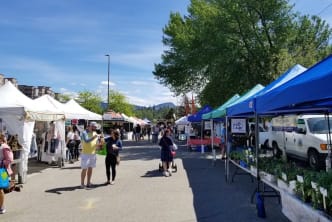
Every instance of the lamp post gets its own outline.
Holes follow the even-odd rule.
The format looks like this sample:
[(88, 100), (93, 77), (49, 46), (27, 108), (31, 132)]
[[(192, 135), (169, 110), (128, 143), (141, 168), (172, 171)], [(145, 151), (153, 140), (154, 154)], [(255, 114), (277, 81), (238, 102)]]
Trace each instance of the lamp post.
[(110, 71), (110, 55), (108, 54), (104, 55), (108, 57), (108, 75), (107, 90), (107, 111), (109, 108), (109, 85)]

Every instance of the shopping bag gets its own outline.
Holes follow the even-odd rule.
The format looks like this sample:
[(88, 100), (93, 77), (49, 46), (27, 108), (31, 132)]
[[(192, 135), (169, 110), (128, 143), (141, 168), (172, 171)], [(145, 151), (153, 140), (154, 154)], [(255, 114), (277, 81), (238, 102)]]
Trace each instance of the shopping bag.
[(105, 157), (106, 153), (106, 145), (105, 143), (102, 147), (102, 148), (96, 150), (96, 154), (100, 155), (104, 155)]
[(177, 143), (176, 145), (173, 141), (173, 150), (177, 150), (178, 148)]
[(10, 183), (9, 180), (9, 175), (6, 169), (7, 168), (1, 167), (0, 170), (0, 189), (4, 189), (8, 188)]

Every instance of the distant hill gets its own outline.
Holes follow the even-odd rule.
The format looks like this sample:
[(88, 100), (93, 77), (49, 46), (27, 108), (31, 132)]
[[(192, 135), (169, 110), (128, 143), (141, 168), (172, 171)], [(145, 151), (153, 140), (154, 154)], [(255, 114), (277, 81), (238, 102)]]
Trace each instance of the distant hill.
[[(175, 104), (171, 102), (166, 102), (168, 103), (162, 103), (154, 106), (155, 108), (155, 110), (159, 110), (165, 108), (174, 108), (174, 109), (176, 108)], [(144, 106), (134, 105), (133, 105), (135, 110), (145, 109), (149, 107)], [(103, 110), (106, 109), (107, 105), (107, 103), (103, 102), (102, 101), (101, 106)]]
[[(168, 103), (163, 103), (156, 105), (154, 105), (154, 109), (157, 110), (163, 109), (166, 108), (176, 108), (175, 104), (171, 102), (166, 102)], [(134, 109), (139, 109), (137, 110), (149, 108), (145, 106), (142, 106), (134, 105)]]

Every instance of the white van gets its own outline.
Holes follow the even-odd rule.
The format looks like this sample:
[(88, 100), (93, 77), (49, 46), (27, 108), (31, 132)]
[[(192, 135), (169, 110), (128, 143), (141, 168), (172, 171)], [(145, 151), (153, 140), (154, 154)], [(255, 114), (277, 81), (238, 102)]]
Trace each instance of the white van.
[[(270, 134), (271, 133), (267, 131), (269, 130), (267, 129), (262, 125), (264, 124), (259, 123), (259, 148), (264, 149), (268, 149), (269, 147), (269, 142), (268, 144)], [(250, 128), (251, 130), (251, 125), (256, 124), (252, 122), (249, 122), (249, 130)], [(249, 131), (250, 134), (250, 130)]]
[[(307, 161), (310, 167), (317, 170), (322, 168), (325, 166), (325, 162), (328, 152), (327, 148), (328, 134), (328, 123), (327, 118), (323, 115), (291, 115), (287, 116), (283, 116), (272, 118), (269, 140), (269, 146), (272, 147), (275, 155), (280, 156), (282, 153), (295, 158)], [(332, 118), (329, 118), (330, 126), (332, 128)]]

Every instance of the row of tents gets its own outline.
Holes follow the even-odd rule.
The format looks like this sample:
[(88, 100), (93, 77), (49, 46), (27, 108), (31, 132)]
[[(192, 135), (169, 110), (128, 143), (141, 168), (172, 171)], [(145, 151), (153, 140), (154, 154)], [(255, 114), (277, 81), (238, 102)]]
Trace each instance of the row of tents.
[(45, 122), (54, 122), (59, 134), (60, 139), (59, 144), (60, 150), (63, 151), (65, 147), (65, 119), (102, 120), (102, 116), (92, 112), (79, 105), (75, 100), (71, 100), (66, 103), (61, 103), (48, 95), (45, 95), (36, 99), (31, 99), (25, 95), (8, 80), (4, 85), (0, 87), (0, 93), (1, 97), (0, 108), (1, 131), (5, 131), (11, 135), (17, 135), (18, 141), (22, 146), (21, 156), (21, 160), (18, 165), (19, 176), (22, 176), (21, 182), (25, 181), (24, 175), (26, 175), (27, 171), (28, 158), (36, 121)]
[[(0, 131), (3, 131), (12, 135), (17, 135), (18, 141), (22, 146), (21, 157), (19, 164), (19, 176), (23, 176), (26, 175), (30, 148), (32, 141), (36, 121), (41, 122), (54, 122), (60, 136), (58, 156), (64, 154), (65, 146), (65, 121), (68, 120), (79, 119), (99, 121), (107, 120), (114, 121), (123, 121), (132, 123), (134, 125), (145, 125), (149, 123), (149, 121), (133, 117), (129, 117), (123, 114), (117, 113), (111, 111), (107, 112), (102, 115), (92, 112), (79, 105), (76, 101), (72, 99), (65, 103), (60, 102), (48, 95), (44, 95), (36, 99), (32, 99), (23, 94), (22, 92), (9, 81), (0, 87), (0, 94), (1, 98), (0, 107)], [(47, 153), (45, 152), (43, 157), (47, 162)], [(25, 178), (20, 178), (21, 182), (24, 182)]]
[(274, 116), (288, 114), (313, 113), (319, 113), (330, 114), (332, 106), (332, 92), (331, 88), (332, 80), (332, 55), (330, 55), (308, 69), (298, 64), (292, 67), (284, 73), (277, 79), (265, 87), (260, 84), (258, 84), (241, 96), (236, 94), (230, 98), (223, 104), (217, 108), (212, 110), (210, 106), (205, 106), (197, 113), (187, 117), (183, 117), (176, 121), (176, 124), (184, 124), (192, 122), (197, 122), (210, 120), (216, 122), (221, 120), (226, 122), (234, 118), (250, 118), (266, 116)]
[[(331, 88), (332, 80), (332, 55), (331, 55), (314, 65), (308, 69), (298, 64), (292, 67), (284, 73), (277, 79), (265, 87), (260, 84), (258, 84), (241, 96), (236, 94), (230, 98), (223, 104), (216, 109), (212, 109), (208, 106), (205, 106), (197, 113), (186, 118), (188, 122), (198, 122), (202, 120), (208, 120), (229, 117), (253, 117), (256, 115), (278, 115), (290, 113), (327, 113), (331, 111), (332, 105), (332, 92)], [(184, 118), (180, 121), (185, 121)]]

